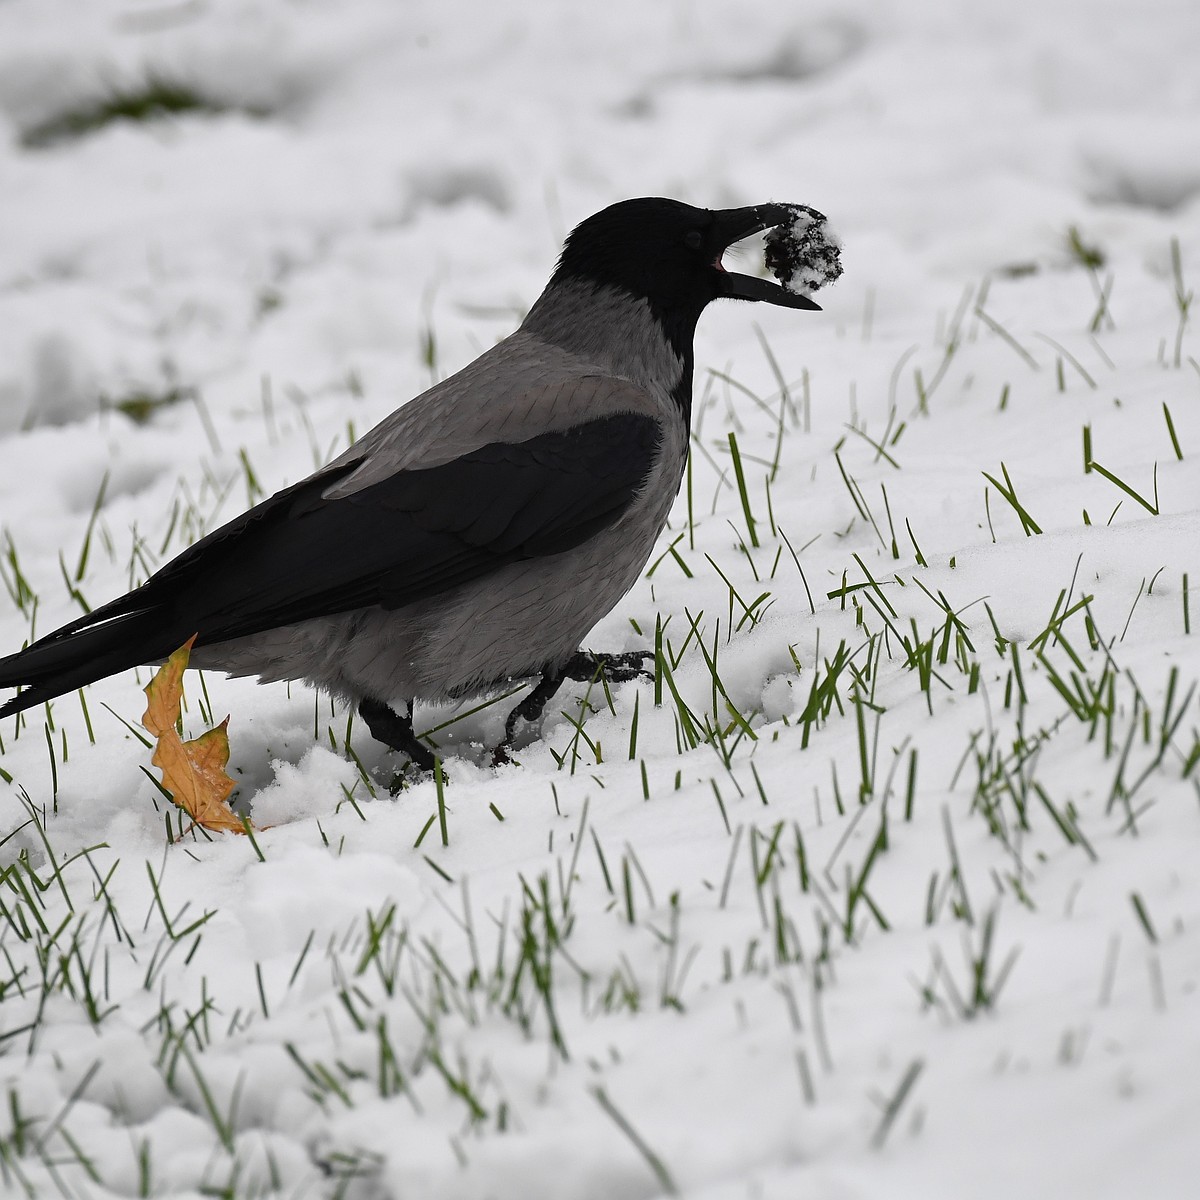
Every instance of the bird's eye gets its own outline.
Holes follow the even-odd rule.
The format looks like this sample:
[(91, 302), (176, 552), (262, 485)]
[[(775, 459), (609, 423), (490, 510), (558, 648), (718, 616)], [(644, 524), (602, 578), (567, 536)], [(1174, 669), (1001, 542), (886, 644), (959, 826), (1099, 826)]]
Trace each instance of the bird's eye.
[(690, 249), (697, 250), (701, 247), (702, 241), (702, 236), (700, 231), (692, 230), (685, 235), (684, 242)]

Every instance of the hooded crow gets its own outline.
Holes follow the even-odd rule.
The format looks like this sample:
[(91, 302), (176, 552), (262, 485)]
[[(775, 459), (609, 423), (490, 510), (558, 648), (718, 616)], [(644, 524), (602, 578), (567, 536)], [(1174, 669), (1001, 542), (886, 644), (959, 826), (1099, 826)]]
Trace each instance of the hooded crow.
[(660, 197), (620, 201), (585, 220), (570, 234), (547, 286), (517, 330), (466, 367), (396, 410), (330, 464), (199, 540), (132, 591), (0, 660), (0, 686), (24, 688), (0, 708), (7, 716), (124, 669), (161, 661), (194, 634), (190, 665), (272, 681), (301, 680), (357, 705), (373, 736), (428, 770), (435, 764), (431, 750), (413, 734), (412, 705), (488, 692), (523, 679), (538, 682), (509, 716), (496, 761), (503, 761), (521, 720), (535, 721), (564, 679), (627, 679), (641, 673), (650, 653), (602, 655), (581, 652), (581, 640), (633, 585), (647, 562), (681, 484), (689, 446), (694, 330), (704, 307), (723, 296), (811, 310), (819, 305), (768, 280), (725, 271), (720, 260), (728, 247), (752, 234), (792, 221), (793, 207), (774, 203), (714, 212)]

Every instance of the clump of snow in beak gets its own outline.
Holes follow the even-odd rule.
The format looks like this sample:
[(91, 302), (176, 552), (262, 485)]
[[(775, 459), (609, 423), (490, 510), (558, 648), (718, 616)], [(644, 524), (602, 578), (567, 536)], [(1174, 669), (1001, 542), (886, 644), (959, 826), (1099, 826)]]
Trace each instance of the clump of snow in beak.
[(794, 215), (792, 221), (771, 229), (765, 240), (764, 264), (788, 292), (805, 296), (838, 279), (843, 272), (840, 256), (842, 243), (829, 227), (825, 215), (812, 208), (802, 205), (787, 205)]

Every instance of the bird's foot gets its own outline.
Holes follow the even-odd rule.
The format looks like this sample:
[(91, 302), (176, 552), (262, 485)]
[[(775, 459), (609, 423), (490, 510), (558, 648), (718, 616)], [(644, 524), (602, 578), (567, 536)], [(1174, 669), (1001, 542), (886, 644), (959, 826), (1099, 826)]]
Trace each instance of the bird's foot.
[(647, 664), (654, 661), (654, 651), (636, 651), (613, 654), (591, 652), (581, 650), (572, 657), (563, 669), (563, 677), (577, 682), (590, 682), (602, 675), (612, 682), (623, 682), (642, 677), (653, 678), (654, 672)]
[(406, 785), (406, 780), (414, 769), (418, 777), (431, 773), (435, 770), (435, 754), (414, 734), (410, 703), (409, 714), (402, 716), (385, 703), (365, 698), (359, 703), (358, 710), (373, 737), (392, 749), (407, 755), (410, 761), (407, 767), (398, 772), (389, 786), (389, 790), (393, 795)]
[(511, 762), (512, 744), (516, 736), (518, 720), (534, 723), (540, 718), (547, 704), (565, 680), (590, 683), (602, 676), (612, 682), (623, 682), (642, 677), (653, 677), (653, 670), (646, 667), (647, 662), (653, 662), (653, 651), (636, 651), (617, 654), (594, 653), (580, 650), (561, 669), (544, 671), (541, 680), (510, 713), (506, 722), (504, 738), (494, 751), (492, 757), (494, 766)]
[[(420, 784), (427, 783), (432, 779), (436, 780), (438, 776), (438, 766), (426, 769), (417, 766), (414, 762), (410, 761), (399, 768), (393, 775), (388, 785), (388, 794), (394, 797), (403, 791)], [(439, 786), (443, 792), (450, 787), (451, 781), (443, 769)]]
[(539, 719), (546, 705), (558, 689), (566, 676), (562, 672), (546, 670), (538, 683), (509, 714), (506, 721), (504, 738), (495, 749), (492, 757), (493, 765), (502, 765), (511, 762), (510, 753), (516, 736), (518, 720), (524, 720), (531, 723)]
[(426, 781), (431, 777), (432, 769), (421, 768), (414, 762), (410, 760), (394, 772), (388, 784), (388, 794), (394, 797), (403, 791)]

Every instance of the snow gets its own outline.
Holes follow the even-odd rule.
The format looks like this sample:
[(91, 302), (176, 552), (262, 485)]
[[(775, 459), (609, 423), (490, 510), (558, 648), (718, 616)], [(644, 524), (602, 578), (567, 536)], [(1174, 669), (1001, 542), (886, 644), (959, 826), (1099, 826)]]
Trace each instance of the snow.
[[(9, 0), (0, 15), (0, 650), (107, 599), (259, 496), (299, 479), (396, 406), (509, 332), (539, 291), (571, 226), (617, 198), (659, 194), (713, 207), (795, 201), (831, 214), (847, 270), (815, 313), (727, 303), (705, 313), (697, 339), (695, 454), (656, 565), (592, 635), (594, 649), (645, 647), (662, 620), (671, 679), (592, 690), (568, 688), (504, 768), (486, 765), (511, 701), (469, 713), (436, 733), (449, 785), (423, 782), (389, 798), (393, 761), (345, 712), (302, 688), (189, 678), (188, 733), (231, 713), (232, 766), (256, 839), (176, 835), (136, 735), (147, 671), (108, 679), (0, 728), (0, 1192), (20, 1196), (654, 1197), (803, 1198), (1195, 1195), (1199, 1035), (1200, 377), (1192, 295), (1200, 274), (1199, 9), (1175, 0), (927, 3), (488, 5), (475, 0), (140, 4)], [(189, 89), (197, 110), (50, 138), (67, 119), (165, 81)], [(731, 471), (731, 432), (746, 475), (748, 513)], [(417, 727), (440, 727), (457, 709), (421, 708)], [(758, 270), (759, 242), (728, 262)]]
[(790, 223), (771, 230), (766, 236), (764, 262), (786, 290), (801, 295), (805, 295), (837, 280), (843, 271), (840, 259), (841, 242), (828, 225), (825, 215), (803, 205), (791, 205), (794, 218)]

